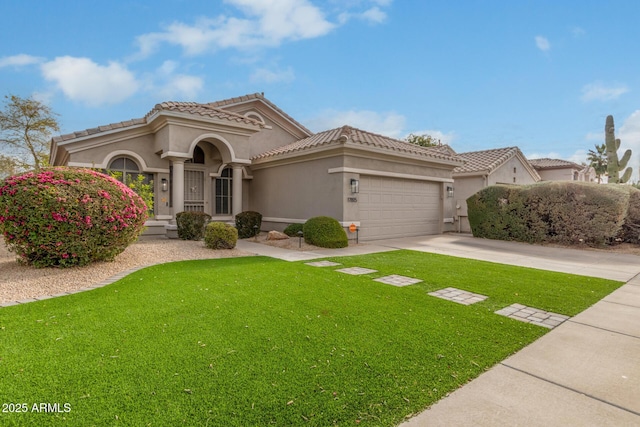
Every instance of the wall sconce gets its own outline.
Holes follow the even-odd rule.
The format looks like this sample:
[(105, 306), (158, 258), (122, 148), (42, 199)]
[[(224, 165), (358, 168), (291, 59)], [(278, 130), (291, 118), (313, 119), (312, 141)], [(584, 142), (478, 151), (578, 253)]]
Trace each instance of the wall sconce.
[(453, 198), (454, 196), (454, 188), (452, 186), (448, 186), (446, 187), (447, 193), (447, 197), (449, 198)]
[(357, 179), (351, 179), (350, 181), (351, 193), (359, 193), (359, 180)]
[(168, 182), (166, 178), (162, 178), (161, 181), (161, 190), (164, 192), (168, 191)]

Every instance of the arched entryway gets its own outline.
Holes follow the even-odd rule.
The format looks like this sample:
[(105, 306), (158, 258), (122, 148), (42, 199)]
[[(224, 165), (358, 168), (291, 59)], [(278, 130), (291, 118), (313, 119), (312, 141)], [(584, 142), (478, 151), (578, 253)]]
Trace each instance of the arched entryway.
[(180, 158), (172, 156), (172, 195), (174, 210), (174, 214), (183, 211), (198, 211), (206, 213), (221, 220), (229, 220), (238, 213), (242, 211), (242, 193), (243, 165), (250, 161), (237, 159), (230, 144), (222, 139), (210, 137), (194, 141), (188, 154), (191, 157)]

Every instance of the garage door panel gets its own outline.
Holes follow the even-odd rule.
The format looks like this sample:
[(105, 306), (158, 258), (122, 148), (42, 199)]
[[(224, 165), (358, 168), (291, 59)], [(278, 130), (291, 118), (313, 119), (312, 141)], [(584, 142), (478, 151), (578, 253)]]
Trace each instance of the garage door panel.
[(440, 213), (440, 184), (432, 182), (380, 177), (363, 177), (360, 184), (359, 205), (361, 223), (360, 236), (363, 240), (433, 234), (439, 233)]

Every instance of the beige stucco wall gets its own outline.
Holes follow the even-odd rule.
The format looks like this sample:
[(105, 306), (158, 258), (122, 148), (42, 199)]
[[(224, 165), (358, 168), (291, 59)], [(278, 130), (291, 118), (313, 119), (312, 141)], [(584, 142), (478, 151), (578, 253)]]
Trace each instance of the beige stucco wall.
[[(263, 220), (263, 229), (273, 229), (282, 230), (288, 223), (307, 220), (311, 217), (321, 215), (331, 216), (346, 225), (360, 222), (359, 195), (351, 193), (351, 179), (361, 180), (363, 176), (372, 174), (383, 178), (387, 176), (396, 179), (417, 179), (434, 178), (441, 190), (436, 197), (435, 203), (440, 206), (441, 218), (455, 218), (455, 198), (446, 198), (446, 187), (454, 184), (437, 181), (451, 179), (451, 170), (424, 163), (420, 164), (414, 159), (404, 159), (387, 156), (386, 160), (361, 157), (363, 153), (350, 150), (337, 150), (316, 154), (327, 157), (314, 159), (301, 157), (288, 160), (277, 160), (272, 163), (262, 163), (252, 167), (253, 180), (250, 185), (251, 198), (249, 208), (261, 212), (264, 218), (277, 218), (280, 222)], [(455, 223), (443, 223), (441, 231), (454, 231), (457, 227)]]
[(517, 157), (512, 157), (489, 175), (486, 178), (482, 175), (460, 177), (456, 177), (454, 185), (456, 210), (456, 214), (459, 218), (459, 230), (466, 233), (471, 232), (467, 216), (468, 214), (466, 200), (474, 194), (484, 188), (488, 186), (499, 184), (524, 185), (532, 184), (536, 182), (534, 178), (528, 171), (522, 161)]
[(259, 101), (256, 100), (252, 102), (226, 107), (223, 109), (230, 111), (256, 119), (258, 115), (270, 129), (264, 129), (249, 138), (250, 158), (275, 148), (290, 144), (306, 137), (307, 135), (288, 120), (272, 110)]
[(538, 172), (541, 177), (543, 181), (573, 181), (574, 176), (574, 172), (578, 172), (573, 169), (544, 169), (542, 170), (538, 170)]
[(280, 218), (284, 222), (274, 223), (264, 222), (263, 228), (282, 229), (294, 219), (306, 220), (312, 217), (324, 215), (332, 217), (342, 222), (343, 210), (343, 180), (341, 174), (328, 174), (329, 169), (342, 166), (342, 159), (339, 155), (332, 157), (286, 164), (275, 167), (269, 167), (252, 170), (253, 179), (250, 184), (250, 190), (251, 197), (248, 209), (260, 212), (264, 217), (273, 218)]

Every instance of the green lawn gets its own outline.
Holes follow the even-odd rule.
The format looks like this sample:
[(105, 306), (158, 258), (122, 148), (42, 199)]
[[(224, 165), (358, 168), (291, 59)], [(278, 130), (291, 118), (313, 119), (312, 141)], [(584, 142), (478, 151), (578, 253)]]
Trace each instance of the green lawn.
[[(408, 414), (417, 413), (545, 333), (546, 329), (495, 315), (493, 311), (515, 302), (574, 316), (618, 287), (622, 283), (408, 251), (395, 252), (334, 259), (344, 265), (374, 268), (380, 272), (365, 276), (351, 276), (324, 269), (262, 257), (233, 258), (172, 263), (143, 269), (111, 285), (75, 295), (0, 309), (0, 399), (3, 404), (27, 404), (28, 413), (0, 413), (0, 425), (68, 425), (187, 426), (398, 425)], [(490, 296), (489, 300), (468, 307), (428, 296), (428, 291), (453, 286)], [(402, 288), (381, 284), (370, 279), (388, 274), (400, 274), (421, 278), (425, 282)], [(61, 411), (67, 403), (69, 412), (33, 412), (33, 404), (58, 403)]]

